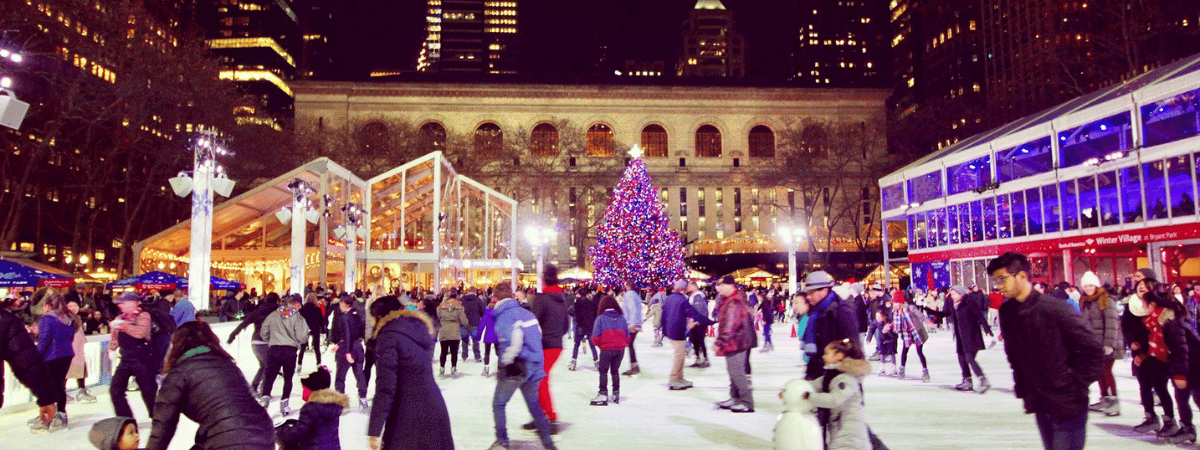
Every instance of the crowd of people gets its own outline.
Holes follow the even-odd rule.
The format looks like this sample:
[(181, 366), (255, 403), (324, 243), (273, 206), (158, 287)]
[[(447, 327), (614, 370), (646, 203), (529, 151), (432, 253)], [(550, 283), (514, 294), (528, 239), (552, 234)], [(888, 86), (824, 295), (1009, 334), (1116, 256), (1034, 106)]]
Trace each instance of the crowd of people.
[[(957, 390), (985, 394), (992, 386), (975, 356), (1001, 340), (1027, 413), (1033, 413), (1047, 449), (1083, 449), (1088, 411), (1118, 417), (1120, 405), (1112, 368), (1128, 354), (1139, 386), (1145, 421), (1131, 427), (1138, 432), (1153, 432), (1174, 444), (1196, 441), (1190, 401), (1200, 399), (1200, 337), (1194, 317), (1200, 306), (1200, 285), (1165, 285), (1147, 268), (1131, 274), (1129, 285), (1116, 288), (1089, 271), (1077, 282), (1051, 286), (1031, 281), (1028, 258), (1011, 252), (993, 260), (988, 269), (995, 287), (990, 293), (960, 285), (928, 292), (837, 282), (826, 272), (811, 272), (794, 295), (777, 286), (744, 290), (728, 275), (703, 288), (686, 280), (647, 290), (631, 282), (619, 288), (589, 286), (563, 289), (553, 265), (546, 266), (543, 289), (512, 289), (508, 282), (485, 288), (452, 288), (439, 294), (418, 290), (384, 293), (307, 290), (305, 296), (233, 292), (220, 301), (223, 319), (240, 320), (223, 344), (180, 290), (111, 296), (49, 291), (11, 294), (0, 313), (3, 357), (38, 399), (39, 415), (28, 422), (33, 432), (48, 433), (67, 427), (68, 380), (77, 380), (76, 401), (97, 401), (84, 382), (88, 372), (82, 353), (83, 337), (97, 329), (106, 331), (116, 364), (109, 389), (115, 418), (94, 424), (90, 439), (100, 448), (138, 448), (137, 425), (126, 397), (132, 377), (153, 423), (146, 449), (164, 449), (171, 441), (181, 414), (201, 425), (195, 441), (199, 448), (338, 448), (338, 417), (353, 406), (370, 417), (367, 432), (372, 449), (454, 448), (450, 419), (437, 379), (459, 376), (459, 360), (485, 363), (482, 375), (497, 379), (492, 403), (496, 449), (508, 449), (507, 403), (519, 391), (533, 420), (522, 427), (536, 432), (545, 448), (555, 448), (553, 436), (566, 429), (555, 407), (550, 372), (571, 342), (568, 371), (579, 370), (589, 354), (599, 380), (593, 407), (621, 404), (621, 377), (640, 373), (634, 343), (642, 330), (653, 332), (653, 346), (668, 344), (672, 348), (667, 388), (672, 391), (692, 388), (683, 371), (690, 354), (695, 368), (709, 367), (711, 355), (725, 358), (730, 397), (714, 406), (736, 413), (754, 413), (750, 352), (772, 351), (771, 328), (776, 322), (794, 326), (801, 351), (803, 377), (814, 385), (810, 395), (829, 448), (886, 448), (866, 423), (863, 383), (873, 361), (879, 361), (879, 375), (905, 379), (909, 351), (922, 362), (921, 382), (931, 381), (924, 349), (931, 333), (950, 332), (963, 376)], [(240, 371), (224, 347), (245, 331), (259, 366), (251, 379), (227, 376)], [(297, 415), (290, 405), (293, 381), (300, 374), (304, 402)], [(287, 423), (275, 428), (268, 413), (274, 400)], [(304, 372), (302, 364), (309, 348), (317, 359), (316, 371)], [(1100, 398), (1088, 405), (1088, 385), (1099, 382)], [(348, 371), (355, 376), (354, 403), (345, 388)], [(334, 370), (321, 366), (320, 354), (332, 353)], [(282, 377), (282, 395), (273, 397), (274, 385)], [(869, 357), (863, 343), (876, 342)], [(367, 392), (372, 375), (377, 391)]]

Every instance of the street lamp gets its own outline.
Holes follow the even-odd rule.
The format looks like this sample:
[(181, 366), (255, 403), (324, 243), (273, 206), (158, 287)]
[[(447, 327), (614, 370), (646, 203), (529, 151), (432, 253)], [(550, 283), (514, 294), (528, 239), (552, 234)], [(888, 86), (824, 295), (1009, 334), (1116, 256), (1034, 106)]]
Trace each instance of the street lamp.
[(542, 293), (544, 286), (543, 272), (544, 248), (556, 237), (556, 232), (551, 226), (528, 226), (525, 231), (526, 238), (534, 250), (537, 257), (537, 267), (536, 265), (538, 284), (538, 293)]
[(193, 153), (193, 170), (190, 177), (184, 172), (169, 180), (173, 190), (180, 198), (192, 194), (191, 233), (188, 278), (190, 300), (199, 308), (207, 308), (209, 304), (209, 293), (211, 264), (213, 208), (213, 193), (228, 197), (232, 192), (235, 182), (227, 178), (222, 167), (217, 165), (216, 157), (231, 154), (217, 138), (214, 132), (202, 132), (192, 145)]
[(796, 254), (798, 245), (801, 240), (805, 238), (806, 233), (803, 227), (782, 225), (777, 230), (777, 234), (786, 243), (788, 254), (789, 276), (788, 284), (789, 288), (789, 293), (794, 296), (797, 291), (797, 269)]

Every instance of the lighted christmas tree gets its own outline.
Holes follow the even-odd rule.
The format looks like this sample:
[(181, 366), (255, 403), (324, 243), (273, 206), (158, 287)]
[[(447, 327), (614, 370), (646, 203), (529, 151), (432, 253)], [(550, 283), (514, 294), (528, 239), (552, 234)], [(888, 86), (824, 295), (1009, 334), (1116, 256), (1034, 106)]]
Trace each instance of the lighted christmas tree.
[(645, 163), (640, 158), (642, 151), (635, 146), (629, 153), (634, 157), (613, 192), (613, 198), (604, 213), (603, 223), (597, 228), (597, 243), (588, 249), (594, 271), (594, 280), (598, 283), (614, 287), (623, 286), (625, 281), (631, 280), (642, 286), (661, 286), (683, 277), (685, 273), (684, 254), (678, 233), (669, 227), (669, 219), (658, 199), (658, 190), (647, 173)]

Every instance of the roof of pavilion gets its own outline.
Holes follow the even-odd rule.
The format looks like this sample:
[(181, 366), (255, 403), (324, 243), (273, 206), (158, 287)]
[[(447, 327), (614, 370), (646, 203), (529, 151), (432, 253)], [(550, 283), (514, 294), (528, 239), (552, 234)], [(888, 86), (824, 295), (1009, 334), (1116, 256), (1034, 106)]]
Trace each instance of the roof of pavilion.
[[(322, 157), (309, 162), (257, 186), (214, 207), (213, 214), (213, 248), (240, 249), (250, 244), (265, 247), (282, 247), (290, 244), (290, 227), (281, 223), (274, 214), (292, 203), (292, 196), (287, 186), (293, 180), (298, 178), (320, 187), (322, 178), (327, 175), (328, 194), (338, 199), (345, 195), (344, 191), (350, 192), (354, 201), (362, 202), (361, 194), (366, 188), (366, 182), (328, 158)], [(190, 251), (190, 238), (191, 220), (185, 220), (138, 243), (135, 247), (135, 254), (145, 253), (157, 259), (176, 259), (184, 257)]]
[(1200, 54), (1195, 54), (1137, 76), (1129, 80), (1073, 99), (1058, 105), (1008, 123), (988, 131), (971, 136), (919, 159), (892, 173), (897, 174), (918, 168), (931, 161), (946, 157), (955, 153), (972, 149), (980, 145), (1039, 126), (1044, 125), (1061, 117), (1120, 98), (1151, 90), (1173, 80), (1195, 73), (1200, 73)]

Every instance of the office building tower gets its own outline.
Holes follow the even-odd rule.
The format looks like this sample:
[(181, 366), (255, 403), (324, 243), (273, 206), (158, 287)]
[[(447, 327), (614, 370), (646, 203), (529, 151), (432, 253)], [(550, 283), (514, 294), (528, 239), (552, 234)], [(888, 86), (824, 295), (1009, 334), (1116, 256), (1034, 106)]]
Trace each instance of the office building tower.
[(745, 39), (737, 30), (733, 15), (719, 0), (699, 0), (683, 24), (683, 51), (679, 59), (676, 72), (678, 76), (701, 76), (744, 77), (746, 72), (745, 61)]
[(417, 70), (431, 72), (464, 73), (514, 74), (518, 72), (518, 50), (517, 35), (518, 27), (517, 4), (516, 0), (428, 0), (426, 12), (426, 23), (427, 35), (418, 58)]
[(793, 81), (803, 85), (827, 87), (878, 87), (887, 86), (888, 67), (891, 57), (885, 40), (888, 24), (888, 5), (881, 0), (818, 0), (806, 3), (798, 8), (798, 38), (793, 58)]

